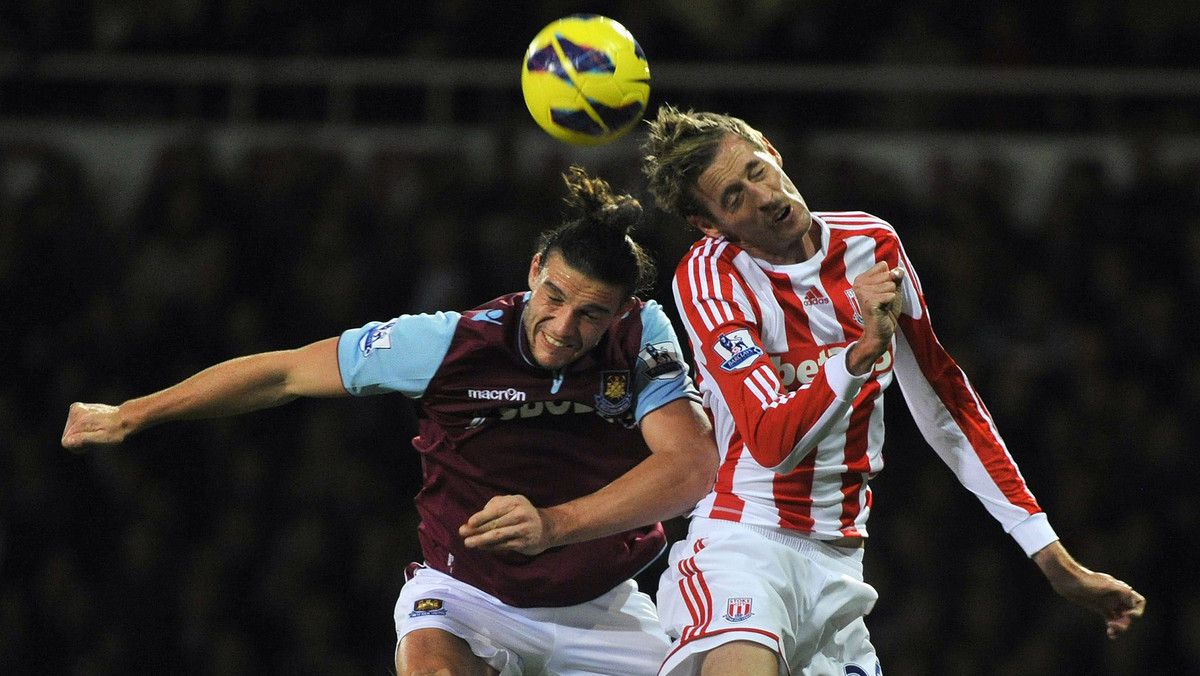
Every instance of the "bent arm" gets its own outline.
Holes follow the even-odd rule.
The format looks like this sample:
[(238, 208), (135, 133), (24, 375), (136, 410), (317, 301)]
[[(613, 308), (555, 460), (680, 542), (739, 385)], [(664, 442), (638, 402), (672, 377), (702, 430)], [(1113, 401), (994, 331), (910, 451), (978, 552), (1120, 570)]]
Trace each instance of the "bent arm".
[(223, 417), (280, 405), (301, 397), (349, 396), (340, 381), (336, 337), (323, 340), (298, 349), (262, 353), (233, 359), (210, 367), (166, 389), (113, 406), (77, 402), (71, 405), (62, 438), (62, 446), (77, 450), (88, 444), (108, 444), (121, 442), (129, 435), (167, 421), (176, 420)]
[(685, 513), (711, 490), (715, 477), (718, 455), (710, 422), (700, 405), (689, 399), (677, 399), (643, 416), (640, 425), (652, 454), (620, 477), (596, 492), (556, 506), (536, 509), (523, 496), (497, 496), (459, 530), (467, 546), (488, 549), (505, 549), (532, 555), (550, 548), (605, 536), (665, 520)]

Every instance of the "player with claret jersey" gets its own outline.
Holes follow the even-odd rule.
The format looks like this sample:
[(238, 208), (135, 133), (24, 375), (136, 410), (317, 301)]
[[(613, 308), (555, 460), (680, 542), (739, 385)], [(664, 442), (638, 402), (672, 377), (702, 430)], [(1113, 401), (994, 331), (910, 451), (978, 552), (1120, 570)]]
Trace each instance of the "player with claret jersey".
[(229, 415), (282, 404), (297, 398), (401, 393), (418, 403), (419, 433), (412, 443), (422, 456), (423, 486), (415, 500), (421, 519), (418, 530), (424, 561), (412, 564), (395, 608), (397, 674), (511, 675), (522, 674), (655, 674), (669, 645), (650, 597), (639, 591), (633, 578), (667, 548), (661, 521), (687, 512), (711, 487), (718, 460), (710, 425), (682, 360), (672, 325), (658, 304), (635, 297), (654, 281), (652, 260), (627, 233), (642, 219), (641, 205), (631, 196), (614, 194), (607, 183), (574, 167), (565, 178), (581, 216), (543, 234), (529, 270), (529, 291), (505, 295), (470, 311), (401, 316), (387, 322), (374, 322), (302, 348), (254, 355), (221, 363), (162, 391), (115, 406), (73, 403), (61, 442), (68, 448), (121, 441), (129, 434), (168, 420)]
[(675, 298), (693, 349), (697, 382), (713, 420), (721, 461), (714, 489), (694, 510), (688, 539), (674, 546), (658, 592), (659, 612), (674, 643), (660, 675), (878, 674), (882, 670), (864, 622), (878, 595), (863, 577), (862, 555), (872, 503), (869, 480), (883, 468), (884, 390), (895, 380), (927, 441), (1064, 597), (1102, 613), (1113, 638), (1142, 613), (1144, 599), (1123, 582), (1080, 566), (1065, 550), (1027, 485), (975, 389), (934, 335), (919, 279), (893, 226), (868, 213), (812, 213), (782, 167), (782, 155), (756, 130), (732, 116), (679, 110), (667, 105), (650, 124), (643, 167), (658, 205), (690, 222), (703, 235), (678, 264), (674, 280)]

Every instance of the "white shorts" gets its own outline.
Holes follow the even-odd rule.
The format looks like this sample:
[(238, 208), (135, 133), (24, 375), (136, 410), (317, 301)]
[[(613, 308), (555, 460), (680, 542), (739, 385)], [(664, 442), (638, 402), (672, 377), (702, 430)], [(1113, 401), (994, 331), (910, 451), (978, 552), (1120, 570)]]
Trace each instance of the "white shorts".
[(873, 608), (878, 593), (862, 580), (862, 549), (841, 548), (783, 531), (706, 518), (693, 518), (688, 538), (672, 546), (669, 563), (661, 578), (657, 599), (663, 627), (674, 641), (659, 676), (698, 675), (702, 654), (718, 646), (732, 641), (753, 641), (780, 654), (780, 676), (876, 676), (881, 670), (863, 618)]
[(504, 676), (632, 676), (656, 674), (669, 647), (650, 596), (638, 591), (635, 581), (628, 580), (597, 599), (574, 606), (555, 608), (519, 608), (506, 605), (496, 598), (434, 569), (419, 568), (402, 589), (394, 612), (398, 641), (414, 629), (439, 628), (465, 640), (477, 655)]

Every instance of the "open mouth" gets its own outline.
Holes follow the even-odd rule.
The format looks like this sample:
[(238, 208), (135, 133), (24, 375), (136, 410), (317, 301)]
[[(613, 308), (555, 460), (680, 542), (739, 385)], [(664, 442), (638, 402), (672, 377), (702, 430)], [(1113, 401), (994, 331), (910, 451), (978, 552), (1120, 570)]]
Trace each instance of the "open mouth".
[(543, 331), (542, 335), (546, 342), (552, 346), (556, 348), (563, 348), (568, 347), (567, 343), (562, 342), (556, 339)]
[(785, 220), (791, 215), (792, 211), (792, 206), (785, 206), (779, 213), (774, 220), (776, 223), (781, 222)]

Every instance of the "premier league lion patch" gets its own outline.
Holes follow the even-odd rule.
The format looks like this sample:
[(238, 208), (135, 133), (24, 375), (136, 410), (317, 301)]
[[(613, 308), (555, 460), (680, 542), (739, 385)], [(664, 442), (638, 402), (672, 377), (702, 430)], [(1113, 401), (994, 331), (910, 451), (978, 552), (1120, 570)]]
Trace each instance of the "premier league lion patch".
[(643, 365), (646, 376), (653, 380), (669, 380), (682, 375), (685, 371), (684, 365), (676, 353), (675, 348), (670, 342), (662, 342), (658, 343), (645, 343), (639, 353), (639, 358)]
[(749, 330), (744, 328), (734, 330), (719, 336), (717, 344), (712, 347), (723, 360), (720, 366), (723, 370), (730, 372), (750, 366), (758, 357), (764, 354), (763, 350), (753, 342)]
[(390, 334), (396, 324), (395, 320), (390, 322), (376, 326), (364, 334), (360, 340), (359, 345), (360, 351), (364, 357), (368, 356), (371, 352), (377, 349), (391, 349)]

